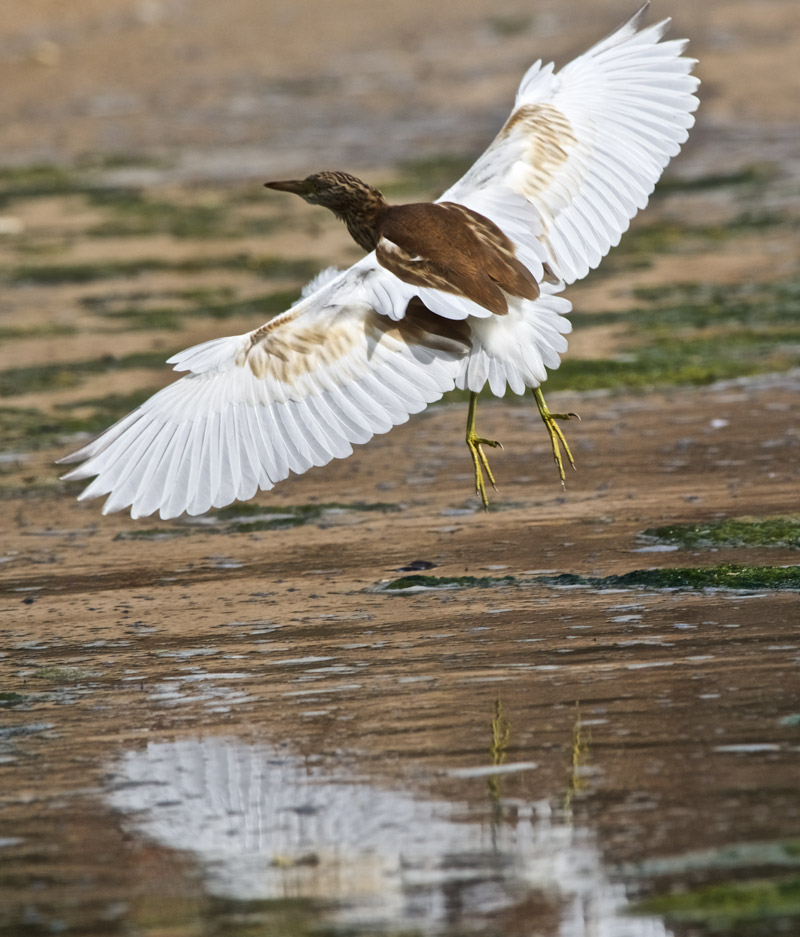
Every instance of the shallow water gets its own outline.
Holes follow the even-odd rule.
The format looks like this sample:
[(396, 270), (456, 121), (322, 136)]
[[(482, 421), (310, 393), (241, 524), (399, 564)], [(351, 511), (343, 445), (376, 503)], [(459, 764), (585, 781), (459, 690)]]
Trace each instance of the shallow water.
[[(796, 375), (725, 385), (579, 400), (583, 421), (570, 435), (580, 468), (562, 495), (530, 412), (500, 404), (483, 408), (483, 421), (508, 445), (496, 462), (505, 498), (486, 515), (468, 498), (459, 406), (434, 409), (353, 455), (257, 498), (252, 529), (223, 513), (201, 525), (99, 517), (98, 505), (45, 485), (0, 502), (8, 532), (0, 594), (4, 648), (0, 660), (0, 928), (4, 934), (302, 935), (336, 933), (606, 937), (791, 934), (798, 924), (797, 871), (800, 834), (800, 647), (796, 590), (602, 588), (592, 584), (652, 563), (668, 568), (746, 564), (752, 569), (797, 566), (796, 543), (702, 544), (642, 555), (643, 531), (688, 520), (781, 514), (797, 492), (796, 434), (791, 425)], [(55, 453), (47, 450), (10, 465), (10, 491), (29, 478), (46, 477)], [(442, 579), (448, 588), (386, 589), (407, 574)], [(551, 584), (563, 572), (579, 575), (567, 585)]]
[[(618, 937), (706, 932), (653, 913), (630, 914), (639, 896), (681, 888), (796, 876), (800, 830), (797, 594), (599, 592), (505, 585), (490, 589), (397, 595), (349, 593), (342, 614), (299, 615), (292, 621), (222, 619), (195, 631), (157, 616), (130, 622), (124, 639), (86, 621), (60, 637), (55, 620), (35, 640), (14, 642), (6, 649), (20, 695), (3, 714), (2, 933), (288, 934), (336, 933), (608, 935)], [(712, 919), (721, 933), (770, 933), (759, 916), (734, 922), (718, 914)], [(159, 607), (188, 605), (185, 587), (161, 586)], [(732, 866), (723, 857), (745, 843), (751, 851)], [(218, 589), (230, 589), (229, 570), (218, 571)], [(157, 596), (144, 590), (133, 598), (140, 607)], [(787, 927), (798, 918), (783, 914), (770, 923)], [(237, 581), (240, 596), (253, 584)]]

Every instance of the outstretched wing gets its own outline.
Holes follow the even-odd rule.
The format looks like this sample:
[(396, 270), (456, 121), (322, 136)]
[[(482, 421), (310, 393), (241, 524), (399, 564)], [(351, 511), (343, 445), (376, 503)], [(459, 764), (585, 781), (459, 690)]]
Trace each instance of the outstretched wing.
[(287, 476), (352, 454), (352, 443), (366, 443), (374, 434), (385, 432), (454, 387), (460, 360), (471, 346), (467, 324), (437, 317), (413, 299), (398, 322), (376, 311), (395, 277), (363, 262), (331, 280), (283, 314), (248, 334), (217, 339), (191, 348), (169, 359), (177, 370), (191, 373), (163, 389), (88, 445), (61, 461), (84, 463), (64, 476), (67, 480), (96, 476), (79, 498), (108, 495), (103, 514), (131, 506), (131, 515), (138, 518), (158, 511), (163, 518), (199, 513), (253, 496), (258, 488), (268, 489)]
[[(521, 195), (537, 212), (541, 229), (532, 224), (523, 240), (530, 247), (535, 238), (544, 248), (553, 271), (569, 283), (586, 275), (618, 241), (636, 212), (644, 207), (663, 169), (687, 137), (698, 101), (694, 94), (699, 83), (690, 73), (696, 61), (683, 56), (686, 40), (661, 41), (670, 20), (640, 30), (648, 2), (625, 25), (559, 71), (537, 61), (522, 79), (513, 111), (495, 140), (465, 175), (441, 197), (469, 205), (488, 195), (503, 203), (503, 190), (510, 205)], [(487, 214), (500, 224), (497, 213)]]

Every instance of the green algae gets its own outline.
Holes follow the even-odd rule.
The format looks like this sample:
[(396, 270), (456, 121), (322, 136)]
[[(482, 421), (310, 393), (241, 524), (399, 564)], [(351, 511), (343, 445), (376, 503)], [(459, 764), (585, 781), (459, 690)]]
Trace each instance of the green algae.
[(170, 269), (175, 266), (163, 260), (151, 259), (129, 261), (102, 261), (78, 263), (23, 264), (0, 271), (0, 277), (13, 284), (29, 284), (46, 285), (90, 283), (104, 279), (133, 277), (145, 272)]
[(60, 415), (31, 408), (0, 407), (0, 451), (7, 452), (21, 451), (22, 452), (33, 451), (59, 444), (66, 438), (79, 434), (92, 434), (100, 431), (108, 426), (110, 422), (105, 410), (101, 408), (81, 418)]
[(511, 584), (517, 581), (514, 576), (496, 577), (480, 577), (466, 576), (454, 577), (415, 575), (401, 577), (388, 583), (379, 585), (380, 591), (396, 592), (416, 588), (434, 589), (439, 588), (487, 588)]
[(743, 546), (800, 548), (800, 519), (793, 517), (778, 517), (758, 518), (742, 517), (692, 524), (677, 524), (645, 529), (643, 536), (689, 548), (697, 547)]
[(614, 873), (626, 878), (637, 878), (674, 877), (720, 870), (746, 870), (750, 868), (771, 869), (800, 867), (800, 839), (738, 843), (694, 851), (678, 855), (647, 859), (633, 863), (625, 863), (616, 869)]
[(677, 384), (701, 385), (748, 375), (785, 370), (800, 365), (800, 327), (796, 330), (765, 331), (747, 330), (730, 332), (724, 335), (694, 335), (690, 337), (655, 338), (647, 346), (630, 348), (623, 357), (608, 359), (565, 359), (558, 370), (548, 376), (547, 389), (581, 391), (622, 388), (641, 388)]
[(52, 196), (70, 194), (80, 190), (81, 185), (74, 171), (62, 167), (44, 164), (35, 165), (0, 168), (0, 206), (5, 206), (14, 199)]
[(77, 431), (72, 427), (79, 426), (81, 431), (94, 432), (119, 419), (137, 407), (160, 388), (155, 387), (141, 388), (128, 394), (108, 394), (101, 397), (79, 399), (55, 405), (55, 411), (70, 413), (76, 410), (86, 411), (87, 415), (83, 417), (69, 416), (67, 420), (71, 433)]
[(632, 329), (635, 335), (645, 338), (651, 333), (674, 334), (674, 329), (698, 329), (746, 326), (766, 332), (766, 326), (784, 325), (795, 326), (800, 295), (800, 279), (792, 277), (769, 281), (728, 284), (700, 283), (691, 281), (635, 288), (632, 296), (641, 303), (625, 310), (582, 313), (579, 309), (569, 316), (574, 326), (620, 324)]
[(71, 489), (74, 483), (68, 483), (61, 480), (55, 474), (38, 479), (24, 478), (24, 484), (0, 484), (0, 501), (33, 501), (60, 497), (65, 491)]
[(530, 31), (534, 22), (534, 17), (526, 14), (505, 14), (507, 15), (497, 14), (488, 18), (487, 22), (489, 27), (496, 36), (503, 38), (508, 38), (526, 33)]
[(167, 308), (143, 308), (131, 307), (109, 315), (108, 318), (125, 320), (125, 331), (132, 331), (141, 330), (149, 332), (161, 330), (166, 331), (177, 331), (185, 325), (185, 314), (183, 310), (179, 310)]
[(66, 439), (76, 436), (90, 436), (102, 431), (132, 410), (157, 391), (156, 387), (140, 389), (130, 394), (110, 394), (103, 397), (57, 404), (51, 412), (34, 408), (0, 407), (0, 451), (32, 451), (64, 443)]
[(776, 919), (800, 917), (800, 877), (759, 878), (713, 884), (652, 897), (638, 902), (630, 909), (636, 914), (657, 914), (665, 917), (668, 922), (716, 923), (721, 926), (763, 922), (774, 927)]
[(719, 223), (691, 225), (667, 218), (652, 222), (638, 223), (622, 237), (621, 242), (592, 276), (605, 276), (627, 270), (651, 266), (655, 255), (666, 253), (679, 253), (692, 250), (713, 248), (723, 242), (761, 232), (768, 228), (790, 230), (795, 230), (799, 222), (791, 215), (770, 211), (755, 211), (748, 209)]
[(450, 153), (442, 153), (403, 161), (398, 164), (399, 177), (387, 182), (383, 182), (379, 187), (387, 197), (394, 199), (412, 195), (424, 194), (426, 197), (435, 198), (449, 187), (457, 179), (464, 174), (474, 161), (474, 155), (458, 155)]
[(635, 298), (647, 304), (626, 314), (637, 329), (672, 331), (676, 328), (715, 328), (746, 327), (768, 333), (768, 327), (781, 326), (796, 327), (798, 305), (800, 301), (800, 279), (791, 277), (771, 281), (755, 282), (751, 281), (735, 284), (710, 284), (691, 282), (637, 288), (634, 292)]
[(137, 330), (176, 330), (184, 326), (187, 319), (209, 318), (216, 320), (223, 320), (234, 317), (251, 317), (260, 324), (266, 318), (285, 311), (298, 299), (299, 291), (295, 289), (286, 289), (244, 298), (221, 301), (200, 301), (192, 305), (172, 306), (147, 306), (148, 296), (140, 293), (133, 303), (119, 305), (119, 297), (93, 298), (91, 304), (98, 315), (107, 319), (125, 322), (127, 328)]
[(312, 523), (325, 523), (326, 517), (351, 512), (362, 512), (393, 513), (402, 510), (398, 504), (357, 502), (349, 503), (328, 502), (324, 503), (276, 506), (265, 506), (257, 504), (235, 504), (228, 507), (210, 511), (199, 520), (185, 519), (174, 527), (164, 528), (134, 529), (116, 534), (115, 540), (158, 540), (197, 534), (235, 534), (288, 529)]
[(714, 190), (722, 188), (746, 188), (754, 190), (772, 181), (778, 176), (779, 170), (776, 165), (763, 163), (747, 166), (727, 172), (716, 172), (693, 176), (680, 176), (669, 174), (660, 180), (653, 195), (657, 197), (679, 192), (694, 192)]
[(58, 323), (48, 323), (37, 326), (12, 326), (0, 327), (0, 341), (5, 341), (35, 338), (57, 337), (76, 334), (78, 330), (74, 326)]
[(635, 587), (697, 590), (709, 588), (719, 588), (749, 590), (800, 590), (800, 566), (767, 566), (720, 564), (715, 566), (642, 569), (634, 570), (624, 574), (604, 577), (559, 577), (549, 580), (552, 585), (576, 585), (583, 584), (599, 588), (624, 588)]
[(706, 384), (717, 380), (783, 370), (800, 365), (800, 325), (797, 314), (800, 303), (800, 279), (793, 277), (773, 281), (724, 285), (685, 283), (637, 289), (634, 295), (645, 304), (621, 311), (571, 315), (574, 326), (624, 325), (626, 334), (617, 357), (600, 359), (567, 359), (549, 376), (547, 386), (554, 389), (585, 390), (646, 387), (676, 384)]
[(77, 387), (89, 376), (127, 369), (161, 369), (172, 351), (158, 352), (138, 352), (117, 358), (109, 355), (93, 359), (37, 365), (31, 365), (0, 371), (0, 397), (7, 397), (25, 394), (55, 391)]
[[(192, 535), (198, 531), (187, 528), (175, 527), (165, 528), (137, 528), (130, 530), (122, 531), (115, 535), (114, 541), (159, 541)], [(203, 531), (210, 532), (216, 533), (220, 531)]]
[[(647, 390), (664, 386), (687, 385), (701, 386), (724, 380), (783, 371), (800, 366), (800, 329), (797, 334), (783, 333), (770, 335), (755, 333), (700, 339), (669, 339), (627, 352), (623, 352), (617, 358), (583, 359), (565, 357), (557, 370), (549, 372), (544, 389), (546, 393), (568, 391), (581, 393), (599, 390)], [(469, 391), (454, 390), (445, 394), (440, 402), (445, 404), (468, 401)], [(519, 396), (507, 389), (503, 397), (510, 402), (531, 403), (528, 395)], [(481, 400), (489, 400), (495, 397), (486, 386), (480, 393)]]
[(167, 272), (188, 274), (221, 269), (248, 272), (266, 279), (308, 280), (320, 271), (318, 262), (308, 258), (295, 259), (276, 257), (259, 257), (246, 254), (234, 254), (214, 257), (194, 258), (172, 261), (154, 257), (123, 261), (113, 260), (80, 263), (24, 264), (0, 269), (0, 279), (12, 284), (29, 284), (46, 285), (91, 283), (109, 279), (130, 278), (153, 272)]
[(187, 289), (166, 289), (150, 290), (141, 288), (125, 290), (114, 288), (108, 292), (96, 292), (79, 298), (80, 305), (91, 312), (103, 317), (113, 317), (123, 310), (139, 308), (148, 303), (170, 304), (181, 311), (231, 301), (236, 294), (232, 286), (209, 286)]
[(65, 432), (64, 426), (55, 416), (33, 408), (0, 407), (0, 451), (8, 452), (27, 451), (51, 445)]
[(191, 317), (200, 316), (221, 320), (238, 316), (252, 316), (260, 320), (265, 316), (277, 314), (286, 310), (300, 297), (297, 289), (285, 289), (263, 294), (221, 302), (215, 302), (197, 303), (190, 311)]
[(43, 163), (0, 167), (0, 207), (14, 200), (81, 194), (92, 196), (97, 192), (106, 189), (99, 174), (111, 170), (138, 168), (164, 167), (164, 161), (147, 157), (133, 157), (127, 156), (92, 156), (72, 166)]
[(49, 666), (36, 669), (32, 674), (32, 678), (58, 684), (67, 684), (79, 682), (90, 676), (89, 672), (80, 668)]
[(285, 221), (280, 217), (257, 217), (243, 216), (236, 210), (239, 203), (252, 205), (253, 191), (263, 191), (254, 183), (244, 198), (235, 191), (205, 193), (193, 192), (191, 201), (149, 197), (142, 189), (127, 187), (98, 187), (87, 192), (89, 201), (104, 212), (106, 218), (88, 230), (87, 235), (97, 237), (145, 237), (165, 234), (177, 239), (233, 239), (273, 233)]
[(244, 533), (288, 528), (323, 521), (326, 515), (351, 511), (362, 512), (394, 513), (402, 509), (397, 505), (389, 503), (371, 503), (361, 502), (347, 503), (328, 502), (324, 503), (265, 507), (251, 504), (236, 505), (216, 511), (209, 516), (227, 523), (226, 532), (237, 533)]
[(395, 592), (416, 588), (488, 588), (516, 583), (529, 586), (576, 587), (598, 590), (635, 588), (693, 590), (720, 588), (750, 591), (775, 590), (800, 590), (800, 566), (781, 567), (720, 564), (721, 565), (692, 568), (669, 568), (637, 569), (623, 574), (595, 577), (566, 573), (521, 579), (512, 576), (498, 577), (443, 577), (419, 575), (409, 575), (375, 587), (379, 591)]
[(230, 226), (225, 206), (196, 203), (185, 204), (147, 198), (139, 189), (121, 188), (101, 188), (89, 193), (89, 199), (94, 204), (112, 212), (113, 217), (97, 224), (88, 230), (87, 235), (98, 237), (133, 237), (166, 234), (179, 239), (204, 239), (237, 236), (238, 232)]
[(323, 512), (341, 510), (364, 511), (373, 511), (383, 513), (393, 513), (401, 510), (397, 504), (382, 502), (354, 502), (350, 503), (330, 502), (295, 505), (267, 506), (246, 503), (233, 505), (213, 511), (211, 515), (221, 520), (238, 519), (249, 515), (274, 514), (291, 514), (303, 517), (317, 517)]

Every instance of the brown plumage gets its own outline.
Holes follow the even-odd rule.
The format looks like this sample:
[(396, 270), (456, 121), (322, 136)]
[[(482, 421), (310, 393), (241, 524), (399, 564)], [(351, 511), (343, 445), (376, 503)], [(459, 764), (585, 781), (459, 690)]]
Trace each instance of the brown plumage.
[(324, 205), (345, 222), (353, 239), (367, 251), (375, 250), (378, 262), (405, 282), (422, 287), (430, 287), (465, 297), (496, 314), (502, 315), (508, 312), (506, 294), (531, 300), (539, 297), (539, 286), (530, 271), (516, 258), (513, 243), (497, 225), (484, 216), (462, 205), (450, 202), (389, 205), (380, 191), (351, 175), (341, 172), (321, 172), (300, 180), (266, 183), (267, 187), (297, 194), (312, 204)]

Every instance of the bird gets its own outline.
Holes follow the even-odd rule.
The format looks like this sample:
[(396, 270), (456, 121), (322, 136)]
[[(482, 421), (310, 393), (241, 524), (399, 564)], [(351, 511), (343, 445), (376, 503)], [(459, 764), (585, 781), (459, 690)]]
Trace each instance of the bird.
[[(299, 180), (267, 182), (265, 187), (296, 194), (311, 204), (323, 205), (344, 221), (353, 239), (366, 251), (374, 251), (377, 263), (406, 283), (426, 290), (423, 301), (418, 295), (412, 299), (437, 309), (436, 293), (443, 291), (458, 297), (464, 312), (471, 307), (473, 314), (485, 318), (487, 309), (494, 316), (508, 316), (510, 302), (539, 299), (541, 292), (535, 275), (517, 256), (519, 248), (492, 219), (458, 202), (416, 203), (390, 206), (379, 190), (346, 172), (323, 171)], [(484, 472), (495, 490), (497, 485), (482, 446), (501, 447), (500, 442), (478, 436), (475, 427), (478, 391), (470, 391), (466, 442), (474, 464), (476, 492), (488, 510)], [(555, 420), (574, 418), (577, 414), (551, 414), (538, 385), (533, 391), (541, 415), (550, 434), (553, 453), (563, 486), (566, 480), (559, 445), (563, 447), (572, 467), (575, 463), (566, 440)], [(527, 262), (552, 284), (560, 283), (544, 257), (534, 257)], [(456, 314), (450, 307), (438, 310), (445, 319)], [(464, 337), (468, 350), (472, 344), (468, 333)], [(530, 216), (527, 223), (535, 225), (536, 219)]]
[(549, 411), (540, 386), (566, 350), (571, 304), (561, 291), (596, 268), (647, 202), (668, 161), (678, 153), (694, 123), (699, 81), (692, 73), (697, 61), (685, 55), (687, 40), (664, 39), (670, 19), (646, 27), (647, 2), (626, 23), (559, 70), (537, 59), (523, 75), (511, 113), (489, 146), (463, 176), (434, 202), (390, 205), (379, 190), (344, 171), (322, 171), (302, 179), (268, 182), (266, 187), (330, 209), (366, 254), (346, 270), (326, 269), (307, 285), (295, 305), (248, 333), (209, 340), (167, 359), (183, 375), (61, 463), (79, 463), (63, 479), (93, 479), (78, 498), (106, 497), (103, 514), (130, 508), (131, 517), (197, 515), (270, 489), (286, 477), (352, 454), (353, 448), (403, 422), (455, 387), (469, 392), (466, 441), (473, 465), (476, 494), (487, 508), (486, 482), (496, 485), (484, 448), (499, 448), (501, 443), (476, 433), (477, 394), (487, 385), (494, 395), (531, 391), (549, 435), (561, 483), (565, 480), (563, 455), (572, 467), (576, 464), (559, 423), (577, 415)]

